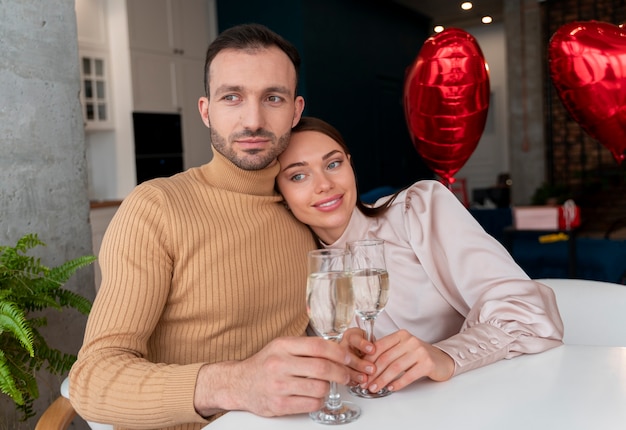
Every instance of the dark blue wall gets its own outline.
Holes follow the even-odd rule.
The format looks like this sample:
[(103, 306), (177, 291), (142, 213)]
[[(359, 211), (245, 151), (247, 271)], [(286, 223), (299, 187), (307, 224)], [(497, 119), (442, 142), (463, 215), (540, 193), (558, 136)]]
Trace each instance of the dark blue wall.
[(248, 22), (258, 22), (266, 25), (295, 44), (302, 56), (303, 64), (300, 80), (300, 93), (307, 100), (305, 114), (319, 117), (335, 125), (343, 134), (353, 154), (360, 190), (365, 191), (380, 186), (402, 187), (422, 178), (432, 178), (432, 173), (425, 166), (413, 147), (405, 122), (403, 104), (403, 82), (406, 69), (411, 65), (429, 34), (430, 23), (427, 18), (387, 0), (275, 0), (262, 2), (254, 0), (217, 0), (218, 24), (220, 31), (233, 25)]

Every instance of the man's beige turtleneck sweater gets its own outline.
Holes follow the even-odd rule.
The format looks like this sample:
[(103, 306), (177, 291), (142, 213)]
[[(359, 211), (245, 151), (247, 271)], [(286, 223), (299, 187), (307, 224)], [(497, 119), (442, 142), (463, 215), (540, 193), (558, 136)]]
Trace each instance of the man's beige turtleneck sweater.
[(168, 178), (153, 180), (139, 185), (123, 202), (106, 232), (99, 257), (102, 273), (102, 283), (88, 321), (83, 347), (70, 375), (71, 402), (83, 418), (97, 422), (116, 422), (123, 428), (157, 428), (200, 429), (206, 422), (194, 410), (193, 400), (197, 374), (202, 364), (247, 359), (276, 337), (304, 335), (308, 320), (305, 307), (306, 253), (315, 246), (311, 233), (284, 208), (281, 197), (274, 191), (274, 180), (279, 170), (278, 164), (260, 171), (242, 171), (215, 151), (214, 159), (208, 164)]

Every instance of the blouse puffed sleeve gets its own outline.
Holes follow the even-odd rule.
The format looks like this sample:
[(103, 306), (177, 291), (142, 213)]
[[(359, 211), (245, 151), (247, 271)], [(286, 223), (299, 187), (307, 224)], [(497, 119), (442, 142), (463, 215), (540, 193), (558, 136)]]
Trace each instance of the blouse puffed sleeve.
[(438, 181), (422, 181), (407, 190), (407, 199), (405, 207), (405, 224), (410, 237), (410, 243), (428, 275), (440, 293), (465, 319), (459, 333), (433, 344), (454, 358), (455, 364), (455, 375), (506, 358), (510, 358), (527, 353), (537, 353), (562, 344), (563, 326), (558, 310), (554, 293), (550, 288), (529, 278), (500, 243), (486, 232), (455, 196)]

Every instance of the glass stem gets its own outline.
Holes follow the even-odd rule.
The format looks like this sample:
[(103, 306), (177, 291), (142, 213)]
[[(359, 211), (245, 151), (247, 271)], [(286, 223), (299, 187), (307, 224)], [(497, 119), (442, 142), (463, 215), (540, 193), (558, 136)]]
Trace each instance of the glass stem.
[(374, 340), (373, 332), (375, 320), (375, 318), (365, 318), (364, 324), (365, 322), (366, 337), (369, 342), (373, 342)]
[(330, 383), (330, 390), (326, 404), (327, 408), (330, 410), (336, 410), (342, 407), (342, 403), (340, 395), (337, 390), (337, 383), (332, 381)]
[[(330, 410), (336, 410), (342, 408), (342, 402), (340, 396), (340, 394), (337, 389), (337, 383), (330, 380), (330, 389), (328, 397), (326, 401), (326, 408)], [(335, 342), (340, 342), (341, 336), (338, 337), (331, 340)]]

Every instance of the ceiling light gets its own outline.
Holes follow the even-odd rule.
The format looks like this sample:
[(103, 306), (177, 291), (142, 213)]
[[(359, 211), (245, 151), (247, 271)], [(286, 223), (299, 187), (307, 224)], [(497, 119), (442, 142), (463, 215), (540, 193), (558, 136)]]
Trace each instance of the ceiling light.
[(483, 16), (481, 20), (483, 24), (489, 24), (493, 21), (491, 16)]
[(470, 10), (473, 6), (474, 5), (470, 2), (464, 2), (461, 4), (461, 8), (464, 10)]
[(444, 29), (444, 27), (440, 25), (438, 25), (434, 27), (434, 32), (439, 33), (443, 31)]

